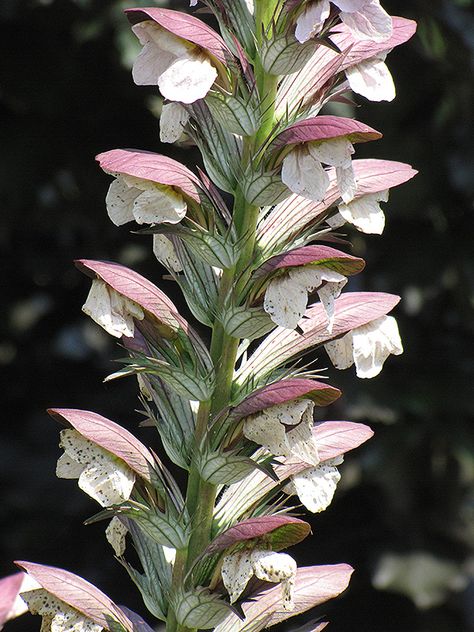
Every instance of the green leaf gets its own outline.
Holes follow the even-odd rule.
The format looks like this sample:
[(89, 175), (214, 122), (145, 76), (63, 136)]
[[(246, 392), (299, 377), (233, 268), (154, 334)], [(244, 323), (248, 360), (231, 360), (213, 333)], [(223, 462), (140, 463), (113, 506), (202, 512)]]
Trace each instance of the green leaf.
[(238, 259), (239, 253), (232, 243), (230, 235), (226, 236), (219, 235), (216, 231), (212, 233), (200, 227), (196, 230), (179, 225), (173, 225), (167, 226), (163, 224), (140, 232), (153, 233), (157, 233), (167, 235), (176, 235), (189, 246), (195, 255), (211, 266), (215, 266), (223, 269), (232, 267)]
[(261, 59), (263, 68), (270, 74), (275, 75), (285, 75), (294, 73), (301, 69), (309, 60), (317, 47), (315, 43), (312, 39), (302, 45), (291, 33), (284, 33), (270, 40), (265, 40), (262, 47)]
[(213, 391), (214, 385), (212, 376), (202, 377), (195, 369), (194, 373), (191, 367), (178, 366), (157, 358), (151, 357), (143, 357), (139, 358), (126, 359), (128, 366), (106, 377), (104, 381), (110, 381), (132, 375), (141, 373), (157, 375), (165, 382), (179, 395), (189, 400), (206, 401), (210, 399)]
[(202, 99), (192, 104), (191, 109), (198, 126), (193, 131), (193, 137), (201, 152), (206, 169), (217, 186), (228, 192), (232, 192), (236, 189), (237, 179), (241, 169), (241, 139), (227, 131), (213, 118), (207, 105)]
[(225, 174), (225, 172), (222, 167), (209, 150), (206, 144), (202, 140), (196, 139), (196, 144), (198, 145), (204, 164), (205, 169), (209, 175), (211, 179), (220, 189), (229, 193), (233, 193), (236, 187), (236, 179)]
[(130, 577), (141, 593), (146, 608), (158, 619), (162, 621), (166, 621), (167, 613), (167, 605), (164, 600), (163, 594), (157, 575), (152, 579), (145, 574), (140, 573), (130, 565), (126, 563), (123, 563)]
[(166, 363), (155, 360), (157, 366), (153, 372), (160, 376), (170, 387), (174, 389), (177, 394), (190, 400), (206, 401), (211, 398), (213, 391), (213, 384), (211, 380), (205, 380), (196, 374), (192, 374), (179, 368)]
[[(239, 42), (244, 45), (246, 51), (250, 58), (253, 58), (255, 51), (255, 37), (254, 33), (255, 27), (255, 21), (249, 10), (245, 0), (233, 0), (230, 2), (226, 3), (225, 9), (226, 13), (225, 17), (229, 19), (232, 30), (235, 34)], [(236, 45), (234, 40), (228, 30), (227, 20), (224, 20), (220, 10), (214, 13), (219, 22), (221, 34), (230, 50), (234, 50)]]
[(226, 333), (235, 338), (252, 340), (265, 335), (275, 327), (275, 323), (271, 319), (268, 314), (259, 308), (247, 308), (242, 306), (240, 307), (232, 307), (226, 310), (224, 314), (219, 318)]
[(180, 286), (189, 308), (197, 319), (202, 323), (210, 327), (214, 325), (214, 313), (218, 300), (218, 275), (214, 269), (197, 257), (180, 243), (177, 246), (180, 258), (183, 263), (183, 274), (176, 277), (177, 282)]
[(231, 613), (236, 611), (228, 603), (221, 599), (219, 595), (202, 588), (198, 588), (191, 592), (191, 591), (179, 594), (175, 600), (174, 607), (176, 618), (179, 624), (187, 628), (208, 629), (214, 628), (226, 618)]
[(128, 507), (122, 507), (120, 511), (121, 515), (125, 515), (132, 520), (142, 529), (145, 534), (158, 544), (172, 548), (181, 549), (186, 547), (189, 539), (189, 529), (182, 515), (171, 515), (171, 512), (160, 512), (129, 500)]
[(280, 176), (272, 173), (261, 173), (259, 174), (250, 174), (244, 184), (243, 191), (246, 200), (251, 204), (257, 206), (271, 206), (279, 203), (291, 195), (291, 191), (287, 187), (282, 181)]
[(172, 566), (167, 560), (164, 554), (162, 545), (158, 544), (151, 539), (131, 520), (125, 519), (144, 572), (153, 581), (159, 583), (165, 595), (170, 591), (172, 580)]
[(149, 375), (143, 377), (149, 383), (151, 395), (159, 415), (158, 419), (148, 402), (143, 401), (149, 417), (153, 420), (162, 440), (166, 453), (175, 464), (184, 469), (188, 469), (191, 459), (191, 453), (193, 442), (195, 419), (188, 398), (181, 397), (171, 388), (157, 376)]
[(206, 102), (212, 115), (219, 124), (229, 132), (244, 136), (249, 136), (253, 135), (258, 127), (258, 122), (257, 115), (252, 105), (249, 101), (245, 102), (237, 97), (230, 95), (225, 95), (218, 93), (211, 93), (206, 98)]
[(237, 482), (241, 480), (256, 468), (256, 464), (251, 458), (230, 453), (226, 454), (217, 452), (200, 455), (197, 465), (198, 470), (200, 471), (201, 478), (215, 485), (229, 485)]

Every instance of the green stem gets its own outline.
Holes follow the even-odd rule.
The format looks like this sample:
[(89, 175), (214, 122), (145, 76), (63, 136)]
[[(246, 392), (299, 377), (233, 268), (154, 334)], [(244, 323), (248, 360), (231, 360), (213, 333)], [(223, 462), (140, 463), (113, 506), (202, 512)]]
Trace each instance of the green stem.
[[(186, 508), (192, 523), (191, 535), (187, 551), (179, 551), (173, 573), (173, 589), (181, 588), (185, 572), (189, 570), (210, 541), (213, 516), (217, 487), (201, 479), (196, 466), (192, 465), (189, 475), (186, 499)], [(212, 334), (210, 350), (216, 373), (216, 386), (212, 399), (206, 402), (201, 402), (197, 416), (195, 432), (195, 450), (200, 450), (202, 441), (206, 434), (210, 418), (229, 405), (239, 340), (228, 335), (220, 323), (216, 322)], [(245, 237), (245, 242), (238, 262), (235, 267), (224, 271), (221, 281), (219, 292), (218, 308), (222, 309), (233, 287), (236, 297), (236, 280), (239, 279), (239, 286), (247, 282), (250, 274), (249, 265), (253, 256), (259, 208), (248, 203), (239, 188), (235, 194), (233, 218), (238, 236)], [(242, 169), (244, 172), (252, 156), (268, 137), (274, 125), (274, 107), (278, 78), (265, 73), (257, 54), (255, 66), (255, 74), (261, 102), (261, 124), (255, 135), (245, 140), (242, 161)], [(258, 44), (262, 43), (262, 34), (272, 20), (278, 0), (256, 0), (255, 14)], [(168, 632), (185, 632), (183, 628), (177, 624), (174, 613), (169, 613), (166, 628)]]
[[(173, 568), (172, 579), (172, 590), (175, 591), (182, 587), (185, 569), (187, 553), (187, 549), (181, 549), (176, 551), (176, 556)], [(166, 630), (180, 630), (180, 632), (184, 632), (185, 628), (179, 625), (176, 619), (174, 610), (170, 606), (168, 613), (166, 625)]]

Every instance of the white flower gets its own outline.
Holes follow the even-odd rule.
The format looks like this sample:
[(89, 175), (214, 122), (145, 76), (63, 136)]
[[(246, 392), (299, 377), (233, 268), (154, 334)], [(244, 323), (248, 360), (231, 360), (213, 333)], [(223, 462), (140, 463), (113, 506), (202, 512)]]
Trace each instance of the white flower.
[(243, 433), (245, 437), (263, 446), (275, 456), (294, 456), (303, 461), (310, 464), (319, 464), (318, 450), (312, 432), (314, 403), (307, 399), (301, 399), (288, 402), (269, 407), (260, 412), (245, 419), (243, 429)]
[[(340, 10), (340, 19), (349, 28), (356, 39), (369, 40), (381, 42), (390, 38), (392, 34), (392, 19), (381, 6), (379, 0), (331, 0)], [(309, 4), (297, 19), (295, 35), (300, 42), (304, 42), (319, 33), (325, 19), (329, 16), (330, 6), (329, 0), (321, 0)]]
[(305, 9), (298, 17), (296, 23), (295, 37), (299, 42), (304, 43), (316, 35), (320, 32), (325, 21), (329, 17), (330, 11), (330, 4), (328, 0), (321, 0), (306, 5)]
[(328, 331), (332, 330), (334, 314), (334, 301), (340, 294), (342, 289), (347, 282), (346, 277), (323, 266), (301, 266), (289, 269), (285, 275), (277, 277), (270, 282), (266, 290), (263, 307), (277, 325), (290, 329), (294, 329), (303, 316), (307, 306), (308, 295), (316, 289), (320, 299), (323, 304), (328, 316)]
[(355, 151), (353, 146), (347, 138), (338, 138), (334, 139), (315, 143), (310, 143), (310, 150), (315, 158), (316, 158), (322, 163), (335, 167), (338, 186), (341, 196), (345, 202), (352, 200), (354, 196), (356, 187), (354, 174), (352, 165), (351, 156)]
[(382, 53), (369, 59), (349, 67), (345, 70), (345, 74), (353, 91), (367, 98), (368, 100), (377, 102), (384, 101), (392, 101), (396, 95), (395, 85), (391, 74), (385, 62), (387, 53)]
[(347, 138), (337, 138), (328, 140), (308, 142), (291, 150), (283, 160), (281, 178), (290, 190), (308, 199), (318, 202), (322, 201), (329, 186), (329, 177), (321, 163), (335, 167), (338, 186), (341, 196), (346, 203), (353, 199), (356, 188), (355, 178), (351, 160), (351, 156), (354, 152), (354, 148)]
[[(354, 225), (358, 230), (368, 234), (382, 234), (385, 224), (385, 216), (378, 202), (388, 202), (389, 193), (388, 189), (376, 193), (366, 194), (353, 200), (346, 204), (342, 203), (338, 206), (339, 215), (346, 221)], [(333, 217), (330, 221), (334, 221)]]
[(160, 141), (166, 143), (173, 143), (179, 140), (190, 117), (187, 111), (183, 106), (176, 102), (171, 102), (169, 103), (163, 104), (160, 119)]
[(144, 318), (144, 313), (141, 307), (132, 301), (117, 292), (100, 279), (94, 279), (89, 293), (85, 303), (82, 308), (82, 311), (89, 316), (112, 336), (119, 338), (123, 336), (131, 338), (134, 334), (134, 318), (141, 320)]
[(164, 235), (158, 234), (153, 234), (153, 252), (158, 261), (175, 272), (181, 272), (183, 269), (172, 242), (169, 238)]
[(112, 547), (115, 553), (118, 557), (123, 556), (126, 546), (126, 535), (128, 531), (127, 527), (123, 524), (117, 516), (114, 516), (105, 531), (106, 537), (107, 540)]
[(114, 455), (85, 438), (77, 431), (73, 429), (65, 429), (60, 432), (61, 439), (60, 446), (64, 449), (64, 453), (57, 462), (56, 475), (60, 478), (74, 479), (78, 477), (78, 485), (83, 491), (98, 502), (102, 507), (108, 507), (120, 503), (129, 499), (135, 482), (135, 475), (128, 465)]
[(290, 190), (308, 199), (318, 202), (322, 201), (329, 186), (329, 177), (318, 159), (312, 155), (309, 143), (292, 149), (283, 160), (281, 176), (283, 183), (287, 185)]
[(100, 632), (103, 628), (92, 620), (49, 593), (49, 592), (42, 588), (22, 593), (22, 597), (27, 604), (29, 609), (32, 614), (38, 614), (42, 616), (42, 621), (41, 632)]
[(139, 224), (178, 223), (186, 214), (187, 206), (183, 196), (169, 186), (163, 185), (144, 179), (138, 178), (123, 174), (117, 176), (110, 186), (106, 198), (107, 212), (111, 220), (117, 227), (134, 220)]
[(133, 26), (132, 29), (144, 47), (133, 65), (132, 73), (134, 81), (137, 85), (157, 85), (165, 98), (171, 101), (183, 102), (188, 104), (205, 97), (217, 77), (217, 71), (206, 54), (197, 46), (171, 33), (152, 21), (144, 21)]
[(391, 37), (393, 30), (391, 17), (381, 6), (379, 0), (332, 0), (337, 7), (341, 10), (340, 17), (343, 23), (349, 28), (356, 39), (365, 40), (370, 40), (376, 42), (381, 42), (385, 41)]
[(381, 372), (384, 362), (390, 354), (399, 355), (403, 353), (403, 349), (396, 320), (390, 316), (384, 316), (365, 325), (354, 329), (339, 339), (325, 344), (325, 348), (334, 366), (339, 369), (345, 369), (355, 363), (357, 376), (361, 378), (373, 378)]
[(301, 502), (307, 509), (313, 513), (318, 513), (325, 510), (331, 504), (338, 483), (341, 477), (339, 472), (336, 466), (341, 464), (344, 460), (341, 456), (321, 462), (315, 467), (306, 469), (291, 478), (290, 482), (284, 487), (284, 492), (290, 495), (297, 494)]
[(282, 593), (282, 605), (284, 610), (289, 611), (294, 609), (293, 595), (297, 566), (293, 558), (287, 554), (261, 550), (244, 550), (224, 556), (221, 573), (224, 585), (229, 594), (231, 603), (235, 602), (244, 590), (250, 578), (254, 575), (261, 580), (274, 583), (281, 583)]

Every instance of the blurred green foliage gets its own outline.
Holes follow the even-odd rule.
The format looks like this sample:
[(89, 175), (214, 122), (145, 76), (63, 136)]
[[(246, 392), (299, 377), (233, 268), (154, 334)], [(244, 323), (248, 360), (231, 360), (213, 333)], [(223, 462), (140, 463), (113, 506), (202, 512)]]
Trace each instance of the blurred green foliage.
[[(353, 234), (354, 253), (365, 257), (368, 265), (357, 287), (402, 294), (403, 301), (397, 315), (405, 347), (405, 355), (388, 361), (380, 377), (370, 381), (357, 381), (353, 373), (328, 371), (332, 383), (343, 388), (344, 397), (329, 415), (367, 422), (376, 430), (376, 437), (357, 454), (348, 455), (343, 478), (345, 483), (332, 506), (314, 520), (314, 549), (297, 549), (300, 561), (315, 563), (351, 562), (357, 569), (350, 592), (323, 608), (339, 632), (456, 632), (474, 630), (474, 517), (473, 348), (474, 262), (472, 245), (474, 180), (473, 119), (474, 14), (471, 0), (385, 0), (387, 11), (418, 20), (418, 36), (387, 58), (399, 91), (392, 104), (361, 103), (355, 115), (384, 133), (383, 140), (358, 148), (357, 155), (407, 161), (420, 171), (416, 179), (393, 193), (387, 208), (387, 228), (382, 238)], [(60, 565), (89, 578), (117, 600), (144, 613), (142, 605), (108, 550), (101, 525), (80, 525), (96, 508), (67, 482), (54, 478), (54, 462), (58, 456), (57, 429), (43, 411), (49, 405), (88, 408), (109, 416), (136, 432), (136, 388), (133, 382), (102, 385), (101, 380), (111, 369), (110, 359), (120, 355), (120, 349), (80, 314), (88, 283), (74, 270), (72, 259), (82, 257), (117, 259), (157, 281), (179, 301), (175, 288), (159, 278), (163, 272), (153, 258), (148, 238), (130, 235), (127, 228), (116, 229), (106, 218), (103, 199), (109, 182), (93, 163), (95, 153), (117, 147), (132, 147), (169, 152), (192, 168), (200, 161), (195, 151), (159, 146), (155, 90), (133, 86), (128, 67), (138, 49), (121, 10), (127, 4), (113, 0), (3, 0), (0, 4), (2, 60), (0, 71), (1, 220), (0, 227), (3, 315), (0, 324), (0, 363), (4, 377), (0, 450), (0, 486), (2, 490), (0, 576), (13, 570), (10, 560), (19, 558)], [(418, 610), (411, 598), (398, 592), (376, 590), (372, 584), (387, 554), (404, 555), (422, 551), (436, 561), (449, 563), (432, 584), (460, 575), (433, 607)], [(13, 631), (31, 629), (32, 622), (26, 617), (9, 625)], [(156, 440), (150, 429), (139, 429), (140, 438), (148, 444)]]

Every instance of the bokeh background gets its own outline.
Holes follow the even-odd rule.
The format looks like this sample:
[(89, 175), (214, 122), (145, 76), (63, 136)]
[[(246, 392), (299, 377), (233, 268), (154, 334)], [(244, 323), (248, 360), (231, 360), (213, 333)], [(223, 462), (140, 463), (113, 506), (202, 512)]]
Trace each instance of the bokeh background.
[[(371, 443), (346, 457), (342, 484), (330, 509), (312, 520), (314, 537), (294, 552), (300, 562), (319, 563), (349, 562), (357, 568), (349, 592), (316, 611), (329, 616), (337, 632), (466, 632), (474, 630), (474, 450), (473, 415), (474, 354), (473, 319), (473, 113), (474, 17), (472, 0), (384, 0), (388, 11), (419, 21), (418, 36), (388, 57), (399, 97), (391, 104), (370, 104), (360, 98), (356, 116), (385, 133), (381, 141), (357, 148), (357, 155), (407, 161), (421, 171), (417, 178), (394, 192), (386, 208), (387, 225), (384, 237), (353, 235), (354, 252), (365, 257), (368, 265), (359, 283), (359, 288), (399, 293), (404, 300), (396, 312), (405, 346), (405, 355), (388, 361), (382, 375), (370, 381), (357, 380), (353, 372), (328, 371), (332, 382), (344, 389), (344, 396), (330, 417), (368, 422), (377, 433)], [(117, 601), (146, 614), (140, 598), (110, 553), (101, 524), (84, 527), (81, 522), (98, 508), (71, 483), (54, 477), (59, 429), (44, 411), (49, 406), (79, 407), (97, 411), (136, 431), (138, 420), (135, 380), (103, 385), (102, 378), (112, 371), (120, 349), (80, 312), (89, 283), (74, 267), (71, 260), (81, 257), (112, 259), (129, 265), (172, 292), (153, 256), (149, 237), (130, 235), (129, 227), (115, 228), (106, 217), (104, 199), (109, 180), (94, 164), (95, 153), (121, 146), (168, 152), (192, 168), (200, 161), (194, 150), (159, 146), (157, 117), (160, 101), (156, 90), (133, 86), (129, 67), (138, 49), (122, 13), (125, 4), (117, 0), (1, 0), (0, 5), (0, 201), (1, 292), (0, 349), (2, 420), (0, 424), (0, 576), (13, 572), (12, 559), (23, 559), (63, 566), (91, 580)], [(39, 620), (26, 616), (7, 625), (12, 632), (39, 629)], [(152, 429), (138, 429), (139, 438), (151, 446), (157, 440)]]

